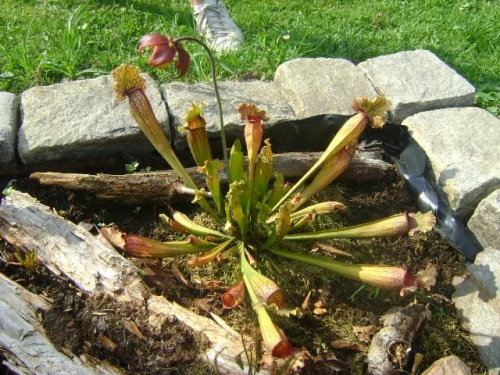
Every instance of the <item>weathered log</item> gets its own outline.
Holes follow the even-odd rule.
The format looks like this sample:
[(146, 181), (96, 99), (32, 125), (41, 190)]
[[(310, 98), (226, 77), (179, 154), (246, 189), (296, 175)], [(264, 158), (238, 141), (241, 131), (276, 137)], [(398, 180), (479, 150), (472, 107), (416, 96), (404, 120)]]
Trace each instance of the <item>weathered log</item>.
[[(209, 344), (204, 350), (204, 359), (213, 365), (216, 363), (218, 370), (221, 374), (245, 374), (248, 368), (242, 370), (234, 359), (243, 352), (242, 337), (223, 329), (212, 320), (198, 315), (160, 296), (151, 296), (149, 289), (138, 275), (138, 269), (111, 247), (101, 242), (83, 228), (62, 218), (27, 194), (12, 190), (10, 195), (4, 198), (0, 206), (0, 236), (23, 250), (36, 252), (38, 260), (54, 273), (64, 275), (72, 281), (82, 290), (90, 294), (111, 293), (119, 300), (126, 301), (146, 310), (152, 319), (163, 320), (174, 316), (197, 334), (206, 338)], [(241, 358), (245, 364), (245, 357)]]
[(117, 375), (124, 373), (107, 363), (85, 355), (80, 357), (73, 355), (68, 351), (64, 354), (58, 351), (46, 336), (45, 331), (37, 315), (47, 311), (51, 308), (50, 303), (0, 274), (0, 336), (0, 348), (3, 348), (5, 359), (2, 364), (10, 369), (13, 373), (42, 375), (57, 374), (79, 375), (84, 374)]
[(405, 366), (408, 360), (413, 339), (423, 321), (430, 314), (425, 306), (421, 304), (411, 304), (406, 307), (394, 307), (388, 310), (380, 319), (383, 324), (383, 328), (374, 335), (365, 361), (367, 364), (367, 373), (371, 375), (395, 375), (401, 373), (401, 368)]
[[(141, 204), (149, 202), (167, 202), (172, 199), (180, 199), (186, 195), (176, 193), (182, 184), (174, 171), (162, 171), (157, 172), (139, 173), (124, 175), (117, 175), (101, 174), (97, 175), (47, 172), (38, 172), (31, 174), (31, 178), (39, 180), (41, 184), (59, 186), (73, 190), (82, 190), (95, 194), (98, 198), (119, 200), (123, 203), (132, 204)], [(392, 165), (382, 160), (380, 151), (372, 150), (358, 150), (349, 167), (339, 180), (347, 181), (370, 181), (383, 179), (395, 170)], [(322, 153), (286, 153), (275, 155), (274, 162), (276, 172), (282, 173), (288, 179), (293, 179), (302, 176), (314, 163)], [(205, 185), (204, 177), (195, 168), (187, 168), (195, 182), (201, 187)], [(222, 183), (227, 182), (226, 174), (221, 174)]]

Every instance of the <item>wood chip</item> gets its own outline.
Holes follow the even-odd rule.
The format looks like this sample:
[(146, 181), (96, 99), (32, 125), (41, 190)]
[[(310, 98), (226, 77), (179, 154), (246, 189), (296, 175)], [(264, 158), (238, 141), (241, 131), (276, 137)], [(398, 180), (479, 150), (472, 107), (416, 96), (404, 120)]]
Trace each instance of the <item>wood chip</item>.
[(365, 351), (367, 348), (365, 345), (358, 343), (348, 341), (338, 340), (337, 341), (333, 341), (332, 340), (331, 345), (334, 349), (347, 350)]
[(110, 350), (112, 352), (116, 351), (118, 349), (119, 345), (115, 343), (109, 338), (103, 334), (100, 334), (98, 337), (100, 341), (106, 349)]
[(145, 337), (140, 331), (137, 326), (135, 322), (125, 320), (124, 322), (123, 320), (124, 327), (131, 333), (137, 337), (142, 340), (143, 340), (147, 339)]
[(320, 300), (314, 303), (314, 307), (313, 313), (316, 315), (322, 315), (326, 313), (327, 311), (324, 307), (323, 309), (324, 303)]
[(313, 311), (314, 314), (317, 315), (322, 315), (326, 313), (328, 311), (324, 308), (315, 308)]

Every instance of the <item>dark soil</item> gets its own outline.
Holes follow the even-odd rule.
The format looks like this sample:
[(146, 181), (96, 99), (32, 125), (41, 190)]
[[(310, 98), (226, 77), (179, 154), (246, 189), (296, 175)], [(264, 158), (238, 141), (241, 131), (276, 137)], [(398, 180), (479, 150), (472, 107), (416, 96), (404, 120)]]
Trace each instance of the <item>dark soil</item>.
[[(349, 240), (331, 240), (330, 244), (353, 254), (355, 262), (389, 264), (408, 266), (417, 272), (431, 262), (439, 269), (436, 288), (430, 293), (420, 292), (403, 298), (396, 292), (385, 292), (286, 260), (269, 258), (262, 268), (288, 292), (288, 307), (300, 306), (308, 292), (312, 290), (311, 303), (321, 301), (326, 312), (318, 316), (309, 309), (302, 318), (276, 318), (276, 323), (282, 327), (296, 348), (304, 348), (312, 355), (302, 374), (329, 374), (341, 369), (343, 374), (363, 374), (363, 351), (334, 349), (330, 344), (336, 340), (345, 340), (367, 345), (352, 329), (356, 326), (377, 325), (379, 317), (392, 306), (405, 305), (415, 300), (428, 305), (433, 315), (420, 330), (414, 344), (414, 350), (426, 355), (421, 370), (443, 356), (455, 354), (469, 366), (475, 375), (486, 372), (474, 346), (460, 327), (456, 311), (449, 300), (453, 291), (451, 278), (464, 273), (463, 258), (434, 233), (411, 237), (359, 241)], [(186, 328), (173, 319), (158, 329), (149, 324), (145, 313), (117, 303), (108, 297), (90, 297), (83, 294), (65, 280), (54, 276), (40, 265), (33, 274), (20, 267), (0, 262), (0, 270), (35, 293), (44, 295), (53, 300), (54, 309), (44, 316), (44, 326), (55, 344), (76, 354), (87, 353), (121, 367), (129, 374), (211, 374), (213, 370), (197, 358), (203, 343)], [(166, 211), (166, 207), (156, 206), (129, 207), (115, 202), (103, 202), (82, 193), (69, 192), (58, 188), (41, 187), (26, 178), (17, 182), (19, 190), (28, 192), (69, 220), (99, 225), (114, 223), (127, 232), (140, 234), (161, 240), (173, 239), (175, 235), (159, 225), (158, 214)], [(180, 258), (178, 267), (190, 281), (187, 285), (171, 274), (172, 261), (133, 260), (144, 272), (143, 278), (154, 291), (205, 316), (211, 311), (221, 314), (220, 296), (231, 281), (231, 262), (219, 267), (207, 266), (190, 274)], [(328, 189), (322, 199), (339, 200), (347, 205), (347, 211), (322, 218), (317, 227), (358, 224), (405, 211), (417, 211), (417, 206), (400, 180), (367, 184), (347, 184)], [(255, 333), (255, 318), (248, 304), (242, 308), (223, 313), (223, 318), (237, 330), (251, 334)], [(0, 255), (8, 261), (15, 261), (12, 247), (0, 239)], [(133, 322), (145, 338), (138, 337), (126, 329), (126, 321)], [(312, 243), (303, 243), (305, 251), (311, 250)], [(221, 277), (221, 282), (214, 281), (216, 277)]]

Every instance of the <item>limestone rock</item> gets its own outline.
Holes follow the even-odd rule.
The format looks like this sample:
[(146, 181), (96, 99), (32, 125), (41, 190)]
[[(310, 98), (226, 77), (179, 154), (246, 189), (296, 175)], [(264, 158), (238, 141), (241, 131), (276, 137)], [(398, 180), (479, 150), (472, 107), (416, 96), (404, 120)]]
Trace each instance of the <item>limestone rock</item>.
[(480, 243), (484, 247), (491, 246), (500, 250), (500, 189), (493, 192), (480, 202), (468, 223), (469, 229), (473, 232)]
[(481, 200), (500, 187), (500, 160), (498, 156), (500, 151), (500, 120), (486, 110), (474, 107), (452, 108), (421, 112), (404, 120), (402, 124), (408, 126), (410, 133), (415, 141), (424, 149), (430, 162), (432, 176), (436, 184), (446, 195), (451, 208), (457, 216), (464, 220), (470, 217)]
[(471, 375), (471, 370), (457, 357), (452, 355), (440, 359), (436, 361), (426, 370), (421, 375)]
[(6, 92), (0, 92), (0, 174), (3, 172), (8, 172), (15, 168), (15, 145), (18, 122), (18, 97), (12, 93)]
[(301, 119), (325, 114), (350, 115), (354, 113), (351, 106), (355, 98), (359, 96), (366, 96), (373, 99), (377, 94), (367, 78), (353, 63), (345, 59), (333, 58), (300, 58), (286, 62), (279, 66), (275, 74), (274, 82), (278, 90), (293, 108), (297, 117)]
[(369, 59), (359, 64), (358, 68), (365, 72), (378, 92), (385, 95), (392, 104), (392, 108), (390, 121), (398, 124), (407, 117), (419, 112), (440, 108), (469, 106), (473, 105), (475, 96), (475, 88), (466, 80), (431, 52), (426, 50), (402, 51), (401, 52)]
[[(65, 159), (82, 159), (102, 156), (124, 151), (141, 153), (154, 150), (130, 115), (127, 100), (117, 101), (115, 97), (110, 76), (102, 76), (94, 79), (73, 81), (49, 86), (32, 88), (22, 94), (23, 121), (20, 129), (18, 150), (23, 163), (30, 164)], [(169, 131), (168, 114), (156, 83), (148, 76), (144, 74), (147, 84), (146, 91), (154, 111), (160, 123), (167, 132)]]
[[(256, 104), (259, 109), (266, 109), (269, 120), (264, 125), (265, 137), (269, 137), (283, 129), (284, 122), (295, 119), (292, 109), (276, 90), (271, 82), (258, 81), (238, 82), (219, 82), (219, 89), (222, 102), (226, 135), (229, 140), (239, 137), (242, 133), (245, 122), (240, 119), (237, 110), (242, 101)], [(175, 145), (179, 148), (187, 148), (187, 143), (184, 135), (178, 132), (178, 127), (182, 126), (188, 110), (193, 102), (198, 105), (202, 102), (206, 102), (204, 109), (204, 117), (207, 122), (207, 131), (209, 138), (220, 139), (220, 128), (216, 100), (212, 83), (188, 84), (177, 82), (162, 85), (163, 94), (168, 106), (174, 133)], [(290, 136), (284, 132), (280, 132), (280, 138)], [(286, 129), (288, 133), (293, 133), (295, 129)], [(274, 136), (275, 141), (279, 140)], [(232, 146), (229, 142), (228, 147)]]
[(461, 277), (455, 277), (453, 283), (455, 286), (455, 292), (452, 297), (462, 322), (462, 326), (469, 332), (473, 341), (477, 347), (481, 358), (491, 374), (497, 374), (500, 370), (500, 339), (500, 312), (494, 308), (493, 304), (483, 299), (480, 291), (474, 282), (471, 278), (465, 279)]

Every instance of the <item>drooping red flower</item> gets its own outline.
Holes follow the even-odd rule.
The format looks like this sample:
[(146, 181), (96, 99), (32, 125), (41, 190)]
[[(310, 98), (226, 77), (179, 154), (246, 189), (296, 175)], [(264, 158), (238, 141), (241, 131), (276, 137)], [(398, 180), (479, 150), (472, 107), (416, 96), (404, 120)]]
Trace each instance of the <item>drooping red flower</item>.
[(189, 69), (190, 59), (189, 55), (179, 42), (176, 42), (174, 38), (165, 36), (160, 34), (146, 34), (140, 40), (137, 53), (142, 54), (145, 48), (149, 46), (152, 50), (152, 53), (147, 63), (152, 67), (156, 67), (162, 69), (167, 69), (170, 63), (175, 62), (175, 67), (180, 71), (179, 76), (185, 75)]

